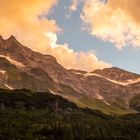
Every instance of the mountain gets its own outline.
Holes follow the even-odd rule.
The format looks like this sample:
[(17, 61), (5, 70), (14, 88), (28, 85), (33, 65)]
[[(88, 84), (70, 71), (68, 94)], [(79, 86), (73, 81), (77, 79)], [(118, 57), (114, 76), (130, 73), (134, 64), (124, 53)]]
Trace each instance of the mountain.
[(111, 68), (106, 68), (102, 70), (97, 70), (90, 72), (83, 71), (79, 70), (68, 70), (58, 63), (56, 59), (53, 56), (41, 54), (42, 53), (35, 52), (23, 45), (13, 36), (5, 40), (4, 40), (1, 35), (0, 40), (0, 88), (11, 89), (11, 90), (16, 89), (28, 89), (33, 91), (42, 92), (50, 91), (53, 95), (54, 94), (60, 95), (69, 100), (75, 102), (78, 106), (83, 107), (89, 107), (93, 109), (97, 109), (101, 110), (106, 113), (126, 113), (135, 112), (134, 110), (139, 111), (130, 105), (130, 101), (136, 96), (140, 93), (140, 75), (129, 72), (115, 67)]

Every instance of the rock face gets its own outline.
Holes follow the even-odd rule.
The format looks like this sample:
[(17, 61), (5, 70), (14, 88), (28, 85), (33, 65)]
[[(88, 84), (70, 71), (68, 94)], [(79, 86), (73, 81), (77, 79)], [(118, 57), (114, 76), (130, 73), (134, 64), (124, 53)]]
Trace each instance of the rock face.
[(92, 99), (98, 101), (95, 106), (100, 105), (97, 103), (102, 102), (106, 107), (115, 106), (125, 109), (129, 109), (129, 101), (135, 96), (140, 93), (140, 75), (128, 72), (118, 68), (112, 67), (114, 68), (108, 68), (101, 70), (96, 70), (90, 73), (85, 71), (75, 70), (68, 70), (61, 66), (53, 56), (40, 54), (42, 53), (35, 52), (19, 43), (13, 35), (9, 39), (5, 40), (0, 36), (0, 87), (10, 89), (24, 89), (22, 88), (29, 89), (35, 91), (41, 91), (41, 92), (49, 90), (52, 94), (58, 94), (68, 99), (73, 101), (82, 106), (86, 106), (94, 108), (94, 106), (86, 99)]
[(128, 72), (124, 70), (114, 67), (112, 68), (106, 68), (102, 70), (96, 70), (92, 72), (98, 74), (107, 78), (109, 78), (113, 80), (115, 80), (121, 82), (126, 82), (130, 80), (134, 80), (140, 77), (140, 75)]

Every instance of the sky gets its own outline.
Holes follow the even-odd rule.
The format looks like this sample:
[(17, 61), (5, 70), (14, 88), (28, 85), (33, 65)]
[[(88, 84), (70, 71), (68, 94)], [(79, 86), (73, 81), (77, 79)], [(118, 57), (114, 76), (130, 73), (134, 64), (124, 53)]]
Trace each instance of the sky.
[(0, 27), (0, 34), (7, 38), (12, 34), (21, 42), (25, 45), (29, 47), (33, 50), (46, 54), (50, 54), (54, 56), (58, 61), (61, 64), (68, 69), (77, 69), (89, 71), (92, 71), (96, 69), (101, 69), (114, 66), (133, 72), (140, 74), (140, 66), (139, 62), (140, 58), (140, 11), (139, 7), (140, 5), (139, 0), (124, 0), (126, 1), (118, 0), (117, 1), (111, 0), (44, 0), (26, 0), (22, 1), (16, 0), (0, 0), (0, 21), (1, 25), (5, 25)]

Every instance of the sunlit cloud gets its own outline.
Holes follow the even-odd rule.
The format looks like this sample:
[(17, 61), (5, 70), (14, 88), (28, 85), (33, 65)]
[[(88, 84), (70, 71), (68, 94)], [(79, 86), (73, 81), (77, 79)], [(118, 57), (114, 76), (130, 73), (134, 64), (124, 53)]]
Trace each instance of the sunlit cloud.
[(78, 0), (72, 0), (72, 2), (69, 8), (71, 11), (76, 11), (78, 6)]
[(72, 13), (76, 12), (78, 9), (80, 4), (83, 3), (84, 0), (71, 0), (71, 3), (68, 8), (68, 13), (66, 14), (66, 18), (69, 19), (72, 15)]
[(51, 33), (48, 33), (50, 34), (46, 34), (50, 37), (52, 46), (51, 47), (47, 52), (51, 54), (57, 58), (58, 62), (60, 62), (65, 68), (70, 69), (77, 69), (81, 70), (90, 71), (97, 69), (101, 69), (109, 67), (111, 67), (111, 64), (107, 63), (103, 61), (98, 60), (98, 58), (96, 56), (95, 52), (91, 51), (87, 52), (74, 52), (74, 50), (69, 48), (68, 44), (57, 44), (57, 36), (55, 34)]
[(76, 11), (77, 11), (78, 6), (79, 2), (79, 0), (71, 0), (71, 4), (70, 5), (67, 9), (68, 11), (65, 16), (67, 19), (71, 18), (72, 13)]
[(87, 29), (90, 33), (90, 34), (99, 38), (105, 41), (115, 44), (115, 45), (118, 49), (122, 49), (125, 46), (130, 45), (136, 47), (140, 47), (140, 11), (139, 9), (140, 5), (139, 0), (116, 0), (118, 1), (111, 0), (105, 1), (107, 0), (85, 0), (82, 14), (81, 15), (82, 20), (83, 20), (86, 25)]

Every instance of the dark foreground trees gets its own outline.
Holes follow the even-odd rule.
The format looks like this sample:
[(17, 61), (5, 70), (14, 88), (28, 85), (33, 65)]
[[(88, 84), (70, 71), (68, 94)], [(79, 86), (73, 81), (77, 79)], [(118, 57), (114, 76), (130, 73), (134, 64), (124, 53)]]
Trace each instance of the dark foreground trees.
[(5, 91), (0, 94), (0, 125), (0, 140), (140, 140), (140, 114), (128, 115), (120, 117), (116, 116), (112, 116), (106, 115), (98, 111), (87, 109), (89, 108), (83, 109), (79, 108), (75, 105), (58, 96), (54, 96), (49, 94), (34, 94), (24, 90), (23, 92), (16, 91), (16, 93), (4, 93)]

